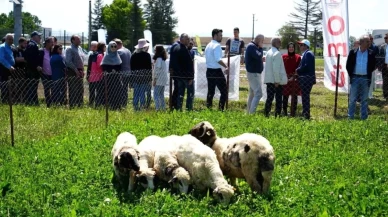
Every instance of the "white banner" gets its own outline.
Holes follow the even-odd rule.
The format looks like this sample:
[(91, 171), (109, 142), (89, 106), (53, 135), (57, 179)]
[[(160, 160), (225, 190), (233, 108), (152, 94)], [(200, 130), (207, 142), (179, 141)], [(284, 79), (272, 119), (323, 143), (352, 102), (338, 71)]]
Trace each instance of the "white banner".
[[(206, 74), (207, 67), (206, 66), (206, 59), (203, 57), (195, 56), (195, 64), (194, 62), (195, 70), (195, 76), (194, 80), (195, 88), (195, 98), (198, 98), (206, 100), (208, 90)], [(240, 73), (240, 56), (230, 57), (230, 65), (229, 88), (229, 100), (234, 101), (239, 101), (239, 85), (240, 77), (239, 79)], [(169, 83), (165, 87), (165, 91), (164, 93), (165, 97), (169, 98)], [(217, 87), (214, 98), (215, 99), (219, 99), (221, 95)], [(167, 70), (169, 66), (169, 59), (166, 60)], [(227, 63), (227, 58), (223, 58), (223, 62)], [(186, 99), (186, 95), (183, 97)], [(225, 77), (226, 79), (226, 74)]]
[[(349, 35), (348, 12), (348, 0), (323, 0), (321, 1), (323, 17), (323, 25), (324, 55), (324, 83), (325, 87), (335, 92), (336, 84), (336, 76), (337, 68), (339, 68), (338, 91), (348, 93), (348, 74), (346, 70), (346, 63), (349, 51)], [(337, 67), (337, 55), (340, 54), (340, 63)]]

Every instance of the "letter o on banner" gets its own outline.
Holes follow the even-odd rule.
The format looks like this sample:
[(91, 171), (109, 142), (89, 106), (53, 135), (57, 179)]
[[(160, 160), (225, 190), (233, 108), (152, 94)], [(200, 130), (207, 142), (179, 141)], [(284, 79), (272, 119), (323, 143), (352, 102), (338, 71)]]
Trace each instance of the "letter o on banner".
[[(334, 36), (340, 35), (344, 30), (345, 28), (345, 23), (342, 17), (338, 16), (333, 16), (329, 18), (328, 23), (328, 29), (330, 34)], [(340, 28), (339, 30), (334, 32), (332, 28), (332, 22), (336, 20), (338, 20), (340, 23)]]

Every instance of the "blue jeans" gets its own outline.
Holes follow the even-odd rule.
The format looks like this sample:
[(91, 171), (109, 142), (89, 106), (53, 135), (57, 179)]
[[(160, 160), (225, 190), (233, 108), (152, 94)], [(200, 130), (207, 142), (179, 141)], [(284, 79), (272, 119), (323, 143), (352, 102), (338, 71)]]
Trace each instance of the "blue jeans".
[(194, 79), (191, 84), (190, 86), (189, 84), (189, 80), (183, 79), (177, 79), (178, 83), (178, 93), (177, 106), (177, 110), (182, 110), (183, 99), (185, 94), (185, 90), (187, 87), (187, 94), (186, 105), (186, 109), (190, 111), (193, 109), (194, 90)]
[[(134, 89), (133, 104), (135, 111), (138, 111), (145, 108), (146, 100), (145, 96), (146, 94), (148, 84), (142, 84), (134, 83)], [(140, 102), (140, 106), (139, 104)]]
[(155, 87), (154, 85), (154, 98), (155, 106), (156, 110), (165, 110), (165, 105), (164, 94), (165, 86), (160, 86), (156, 85)]
[(350, 119), (354, 119), (355, 110), (356, 106), (356, 102), (358, 98), (359, 95), (361, 99), (361, 107), (360, 111), (361, 115), (361, 119), (364, 120), (368, 118), (368, 103), (367, 98), (368, 100), (369, 86), (369, 81), (366, 76), (364, 77), (355, 77), (351, 78), (350, 99), (349, 98), (348, 113), (348, 118)]

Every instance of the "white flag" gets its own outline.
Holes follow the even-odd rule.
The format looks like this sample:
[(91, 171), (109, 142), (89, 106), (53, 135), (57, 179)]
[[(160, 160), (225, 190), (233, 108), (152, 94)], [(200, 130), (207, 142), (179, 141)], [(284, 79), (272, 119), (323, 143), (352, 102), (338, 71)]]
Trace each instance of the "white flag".
[[(339, 68), (338, 91), (348, 93), (348, 74), (346, 70), (346, 63), (349, 51), (349, 35), (348, 12), (348, 0), (321, 0), (322, 7), (323, 23), (323, 37), (325, 49), (324, 50), (324, 83), (325, 87), (335, 92), (336, 84), (336, 78), (337, 68)], [(340, 54), (340, 62), (337, 67), (337, 55)]]

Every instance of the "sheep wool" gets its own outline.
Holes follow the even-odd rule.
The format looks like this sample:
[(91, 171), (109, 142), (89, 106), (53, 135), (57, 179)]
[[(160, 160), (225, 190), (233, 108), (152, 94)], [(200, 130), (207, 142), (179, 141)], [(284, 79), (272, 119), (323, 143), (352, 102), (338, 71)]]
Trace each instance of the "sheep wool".
[(230, 200), (234, 193), (234, 188), (230, 185), (227, 182), (224, 178), (216, 156), (213, 150), (203, 144), (197, 139), (190, 135), (179, 136), (173, 136), (168, 139), (172, 142), (170, 143), (175, 143), (175, 147), (174, 151), (178, 161), (179, 165), (186, 169), (189, 173), (191, 177), (191, 181), (196, 189), (200, 190), (213, 189), (213, 196), (225, 204), (229, 204)]
[(123, 132), (118, 135), (116, 139), (115, 143), (111, 151), (114, 171), (114, 174), (122, 187), (125, 188), (127, 187), (122, 185), (124, 184), (123, 178), (129, 176), (129, 184), (127, 189), (129, 193), (134, 189), (135, 176), (136, 172), (138, 172), (140, 168), (139, 161), (139, 152), (137, 148), (137, 140), (135, 136), (128, 132)]
[(236, 178), (245, 178), (245, 179), (253, 191), (260, 193), (268, 193), (275, 165), (275, 156), (273, 148), (268, 140), (262, 136), (251, 133), (247, 133), (231, 138), (220, 138), (218, 137), (214, 128), (209, 122), (203, 121), (193, 127), (189, 132), (192, 135), (198, 139), (204, 144), (212, 148), (216, 154), (219, 163), (223, 173), (230, 178), (230, 183), (237, 188)]

